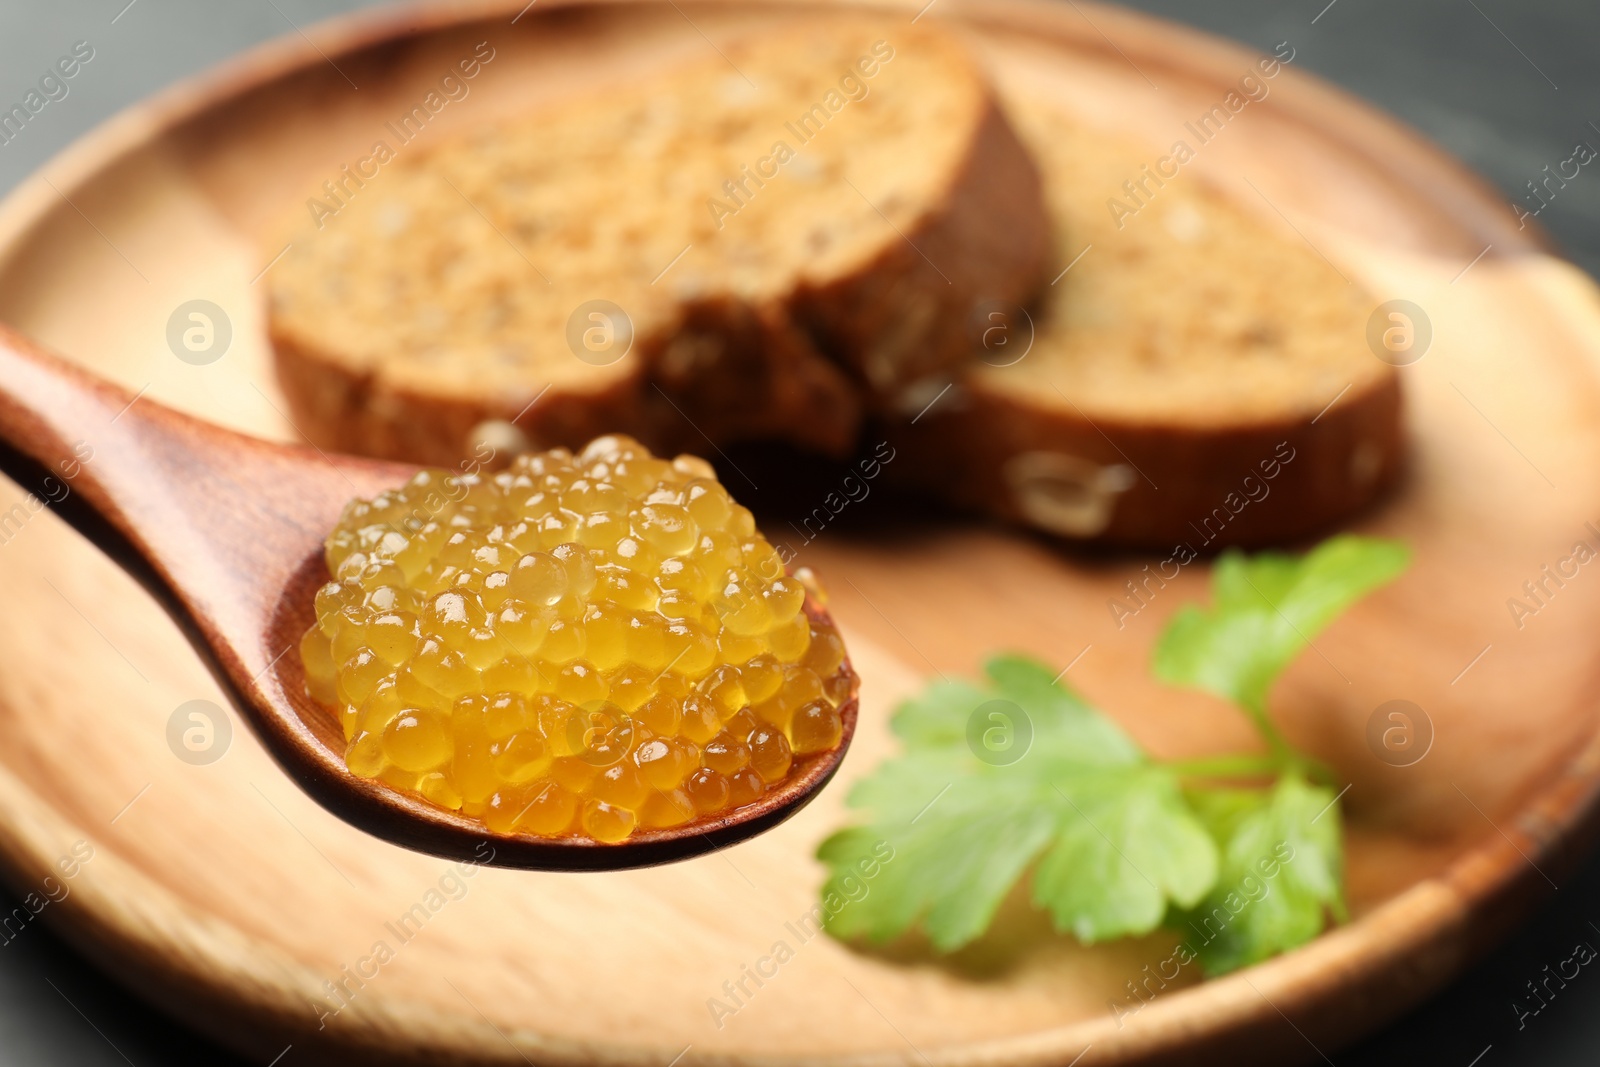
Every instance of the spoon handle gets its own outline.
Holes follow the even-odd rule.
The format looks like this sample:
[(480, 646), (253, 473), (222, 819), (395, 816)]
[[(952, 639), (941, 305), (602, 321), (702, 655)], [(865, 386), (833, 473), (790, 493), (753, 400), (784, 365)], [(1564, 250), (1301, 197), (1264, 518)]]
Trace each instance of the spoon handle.
[[(89, 428), (111, 425), (135, 397), (121, 388), (52, 356), (11, 328), (0, 323), (0, 442), (10, 451), (1, 470), (27, 488), (43, 488), (55, 495), (60, 492), (52, 486), (38, 486), (35, 477), (24, 481), (30, 473), (77, 481), (82, 471), (80, 465), (94, 449), (82, 436)], [(80, 491), (92, 494), (91, 479), (84, 479)]]
[(0, 534), (8, 540), (20, 532), (20, 524), (47, 505), (122, 564), (138, 563), (137, 540), (129, 512), (130, 503), (116, 489), (137, 446), (143, 419), (131, 409), (140, 398), (47, 352), (16, 331), (0, 323), (0, 470), (25, 490), (24, 500), (0, 515)]
[(238, 635), (267, 616), (296, 565), (315, 551), (346, 500), (370, 489), (377, 465), (358, 460), (333, 460), (314, 451), (265, 442), (198, 420), (106, 381), (47, 352), (12, 329), (0, 325), (0, 470), (28, 491), (22, 503), (0, 513), (0, 539), (8, 539), (30, 515), (48, 506), (157, 594), (180, 620)]

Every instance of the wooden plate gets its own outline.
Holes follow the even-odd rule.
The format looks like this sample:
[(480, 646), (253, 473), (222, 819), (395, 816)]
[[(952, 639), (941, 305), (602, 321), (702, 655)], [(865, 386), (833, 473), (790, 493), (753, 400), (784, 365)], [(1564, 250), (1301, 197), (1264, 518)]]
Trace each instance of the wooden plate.
[[(810, 852), (841, 819), (845, 787), (889, 752), (887, 709), (933, 671), (970, 672), (992, 648), (1021, 648), (1073, 667), (1069, 678), (1162, 756), (1214, 751), (1249, 740), (1232, 711), (1148, 681), (1149, 646), (1169, 612), (1203, 592), (1206, 576), (1193, 566), (1120, 631), (1105, 604), (1146, 559), (1074, 556), (1022, 535), (948, 521), (825, 534), (799, 551), (827, 580), (864, 681), (862, 726), (838, 784), (788, 825), (728, 852), (661, 869), (597, 876), (459, 870), (363, 836), (302, 796), (239, 725), (223, 758), (206, 766), (180, 761), (166, 739), (175, 708), (220, 695), (174, 628), (136, 586), (44, 511), (0, 528), (0, 856), (17, 889), (33, 893), (81, 841), (69, 892), (42, 916), (129, 985), (190, 1024), (265, 1059), (292, 1042), (296, 1062), (349, 1063), (361, 1051), (403, 1062), (1004, 1064), (1184, 1062), (1313, 1060), (1400, 1012), (1441, 983), (1555, 882), (1595, 808), (1600, 572), (1545, 578), (1600, 517), (1600, 308), (1589, 281), (1517, 226), (1509, 208), (1432, 147), (1291, 67), (1186, 168), (1302, 238), (1382, 299), (1405, 298), (1425, 307), (1435, 334), (1428, 356), (1405, 370), (1414, 463), (1405, 491), (1359, 526), (1415, 546), (1414, 570), (1332, 628), (1275, 693), (1285, 727), (1349, 781), (1351, 923), (1293, 954), (1204, 986), (1171, 985), (1134, 1014), (1109, 1008), (1171, 944), (1164, 936), (1083, 949), (1018, 908), (985, 943), (952, 959), (853, 950), (811, 933), (805, 921), (822, 874)], [(506, 3), (368, 14), (269, 46), (112, 121), (13, 194), (0, 209), (0, 317), (145, 395), (266, 436), (290, 438), (264, 348), (256, 282), (277, 251), (259, 244), (271, 218), (337, 175), (481, 40), (496, 51), (464, 100), (447, 104), (426, 138), (707, 49), (745, 27), (803, 14), (806, 4)], [(1088, 4), (942, 2), (922, 15), (956, 27), (991, 63), (1007, 94), (1045, 100), (1164, 152), (1184, 123), (1216, 105), (1255, 59), (1243, 50), (1150, 20)], [(1372, 710), (1391, 698), (1419, 704), (1435, 730), (1427, 757), (1405, 769), (1380, 762), (1364, 741)], [(204, 367), (178, 361), (165, 340), (173, 309), (198, 298), (223, 307), (234, 332), (225, 357)], [(1516, 621), (1506, 603), (1543, 581), (1539, 610)], [(0, 516), (21, 498), (0, 487)], [(909, 21), (921, 3), (888, 8)]]

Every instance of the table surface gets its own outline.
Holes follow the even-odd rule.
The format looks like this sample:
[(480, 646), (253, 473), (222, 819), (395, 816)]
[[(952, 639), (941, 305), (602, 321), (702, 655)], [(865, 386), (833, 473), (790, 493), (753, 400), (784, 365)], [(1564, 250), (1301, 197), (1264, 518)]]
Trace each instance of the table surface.
[[(1494, 182), (1511, 203), (1537, 208), (1527, 184), (1570, 156), (1580, 141), (1600, 148), (1600, 68), (1592, 54), (1600, 36), (1600, 5), (1584, 0), (1214, 0), (1136, 0), (1132, 6), (1231, 37), (1266, 51), (1287, 39), (1297, 48), (1297, 63), (1398, 115)], [(90, 42), (95, 58), (21, 135), (0, 147), (0, 195), (10, 189), (67, 144), (121, 108), (262, 40), (290, 33), (336, 12), (364, 6), (363, 0), (131, 0), (54, 0), (49, 5), (3, 0), (0, 17), (0, 103), (10, 104), (78, 40)], [(1600, 945), (1600, 909), (1585, 909), (1589, 893), (1600, 893), (1599, 854), (1547, 895), (1534, 920), (1511, 941), (1422, 1008), (1336, 1059), (1340, 1067), (1374, 1067), (1420, 1063), (1489, 1067), (1502, 1063), (1591, 1064), (1600, 1056), (1600, 979), (1575, 979), (1536, 1014), (1519, 1014), (1533, 1004), (1525, 985), (1571, 954), (1577, 942)], [(242, 1060), (192, 1035), (89, 966), (43, 927), (29, 927), (0, 951), (0, 1063), (84, 1067), (197, 1061), (221, 1065), (272, 1062), (281, 1046)], [(1600, 177), (1580, 172), (1539, 213), (1539, 219), (1570, 257), (1592, 274), (1600, 274)], [(0, 892), (0, 915), (17, 904)], [(280, 1062), (293, 1067), (292, 1048)]]

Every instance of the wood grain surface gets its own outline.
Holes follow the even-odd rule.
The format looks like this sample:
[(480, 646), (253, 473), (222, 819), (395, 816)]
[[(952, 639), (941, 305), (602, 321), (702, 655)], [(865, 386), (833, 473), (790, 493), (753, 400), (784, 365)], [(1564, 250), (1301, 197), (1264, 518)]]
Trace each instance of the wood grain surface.
[[(1105, 605), (1151, 558), (1071, 554), (1044, 541), (964, 521), (876, 511), (800, 547), (798, 561), (821, 573), (863, 681), (860, 729), (837, 783), (790, 823), (729, 851), (664, 868), (604, 874), (528, 874), (452, 865), (385, 845), (328, 815), (284, 777), (240, 722), (220, 761), (191, 766), (168, 748), (168, 720), (184, 701), (224, 699), (177, 630), (135, 583), (44, 509), (5, 529), (0, 565), (0, 859), (18, 890), (33, 891), (80, 840), (94, 851), (43, 918), (154, 1003), (226, 1041), (293, 1044), (296, 1062), (666, 1064), (1067, 1064), (1313, 1061), (1404, 1010), (1510, 927), (1594, 830), (1600, 581), (1582, 567), (1517, 623), (1506, 607), (1600, 522), (1600, 303), (1590, 282), (1517, 225), (1508, 207), (1415, 136), (1290, 68), (1185, 169), (1308, 243), (1380, 298), (1414, 300), (1433, 322), (1432, 349), (1405, 372), (1412, 463), (1402, 490), (1357, 526), (1413, 545), (1413, 570), (1332, 626), (1275, 690), (1273, 705), (1291, 738), (1331, 764), (1345, 782), (1353, 921), (1301, 950), (1223, 980), (1171, 987), (1120, 1021), (1109, 1005), (1172, 944), (1165, 935), (1087, 949), (1053, 933), (1026, 908), (1007, 907), (991, 937), (949, 959), (911, 945), (871, 952), (806, 935), (821, 871), (813, 847), (844, 819), (844, 789), (891, 750), (887, 712), (929, 675), (972, 671), (991, 649), (1020, 648), (1072, 667), (1067, 678), (1159, 755), (1196, 755), (1250, 744), (1245, 723), (1221, 704), (1149, 681), (1149, 649), (1167, 615), (1206, 589), (1203, 566), (1189, 567), (1120, 629)], [(360, 17), (250, 54), (212, 79), (180, 88), (113, 121), (0, 204), (0, 318), (136, 392), (267, 439), (294, 439), (272, 382), (255, 282), (279, 250), (260, 245), (276, 213), (314, 193), (476, 42), (492, 39), (498, 58), (438, 120), (442, 133), (698, 52), (754, 23), (804, 16), (806, 5), (678, 3), (539, 5), (447, 5)], [(1185, 122), (1216, 104), (1256, 57), (1193, 33), (1099, 6), (941, 2), (929, 13), (968, 36), (1009, 96), (1041, 100), (1163, 152)], [(1365, 741), (1373, 709), (1391, 698), (1416, 702), (1435, 729), (1427, 757), (1403, 769), (1380, 761)], [(213, 300), (232, 319), (232, 346), (209, 366), (184, 364), (167, 347), (167, 318), (191, 299)], [(732, 1015), (711, 1011), (749, 967), (771, 973)], [(4, 485), (0, 515), (22, 498)]]

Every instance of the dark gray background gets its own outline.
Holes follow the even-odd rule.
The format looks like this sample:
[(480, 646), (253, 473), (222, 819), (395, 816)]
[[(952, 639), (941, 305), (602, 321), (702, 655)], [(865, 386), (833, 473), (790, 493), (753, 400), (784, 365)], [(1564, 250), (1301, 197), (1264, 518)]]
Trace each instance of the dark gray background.
[[(1526, 183), (1569, 155), (1580, 139), (1600, 148), (1600, 5), (1591, 0), (1313, 0), (1140, 0), (1132, 5), (1267, 49), (1288, 38), (1297, 49), (1296, 66), (1314, 71), (1389, 110), (1435, 139), (1497, 185), (1510, 200), (1529, 205)], [(134, 0), (0, 0), (0, 101), (12, 102), (78, 39), (91, 41), (97, 56), (72, 83), (69, 97), (49, 105), (15, 142), (0, 147), (0, 193), (7, 191), (64, 146), (120, 108), (259, 41), (292, 32), (326, 16), (363, 5), (360, 0)], [(1547, 894), (1532, 925), (1435, 1000), (1355, 1049), (1331, 1054), (1339, 1067), (1414, 1064), (1496, 1067), (1501, 1063), (1590, 1065), (1600, 1058), (1600, 977), (1584, 972), (1520, 1028), (1512, 1005), (1529, 981), (1567, 957), (1579, 940), (1600, 946), (1600, 908), (1589, 905), (1600, 884), (1600, 857)], [(88, 1067), (179, 1062), (244, 1063), (187, 1033), (87, 966), (44, 928), (30, 927), (0, 951), (0, 1064)], [(1600, 272), (1600, 177), (1586, 167), (1539, 216), (1570, 256), (1591, 273)], [(261, 1047), (253, 1062), (268, 1063), (282, 1047)], [(0, 913), (15, 906), (0, 894)]]

